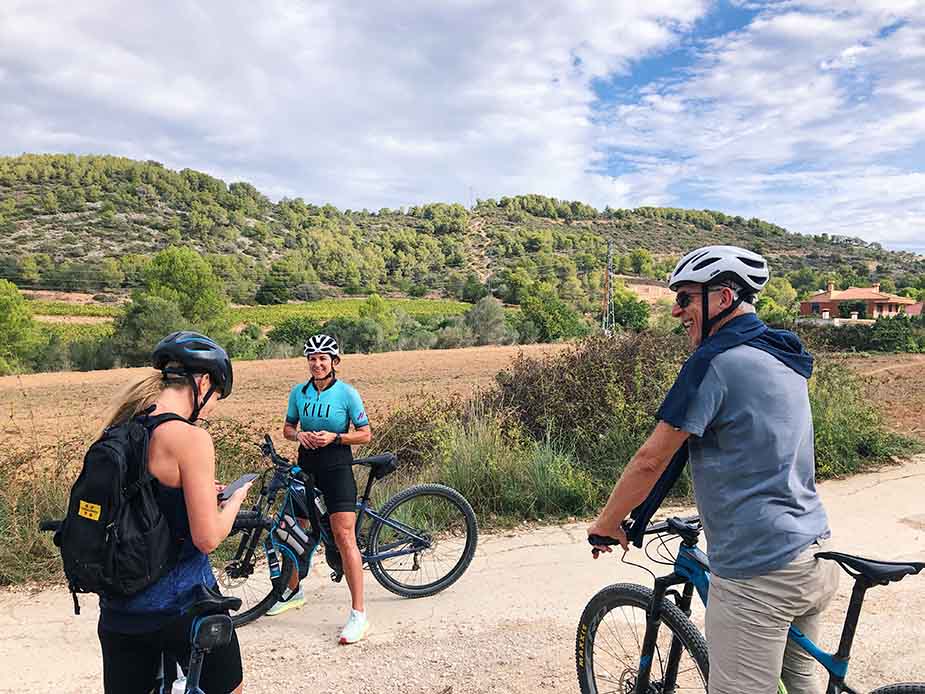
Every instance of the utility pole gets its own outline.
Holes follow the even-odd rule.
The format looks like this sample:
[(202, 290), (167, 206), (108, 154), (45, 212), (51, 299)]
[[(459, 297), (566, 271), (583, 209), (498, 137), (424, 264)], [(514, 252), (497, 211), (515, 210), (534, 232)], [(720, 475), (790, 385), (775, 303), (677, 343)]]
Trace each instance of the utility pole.
[(602, 305), (602, 319), (601, 326), (604, 333), (609, 336), (614, 333), (616, 323), (613, 299), (613, 277), (614, 273), (613, 262), (613, 243), (612, 239), (608, 239), (607, 266), (604, 281), (604, 287)]

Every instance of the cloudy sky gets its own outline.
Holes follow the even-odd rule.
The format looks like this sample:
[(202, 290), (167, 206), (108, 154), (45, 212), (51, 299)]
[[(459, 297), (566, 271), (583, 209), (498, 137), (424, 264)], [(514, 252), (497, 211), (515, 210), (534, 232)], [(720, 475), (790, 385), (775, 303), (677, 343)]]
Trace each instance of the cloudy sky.
[(226, 180), (248, 180), (274, 198), (288, 196), (355, 209), (393, 207), (431, 201), (460, 201), (530, 192), (618, 207), (661, 205), (710, 209), (763, 218), (799, 232), (844, 234), (925, 252), (925, 4), (919, 0), (823, 0), (756, 2), (749, 0), (591, 0), (222, 1), (161, 0), (157, 2), (3, 0), (0, 4), (0, 154), (39, 152), (111, 153), (205, 171)]

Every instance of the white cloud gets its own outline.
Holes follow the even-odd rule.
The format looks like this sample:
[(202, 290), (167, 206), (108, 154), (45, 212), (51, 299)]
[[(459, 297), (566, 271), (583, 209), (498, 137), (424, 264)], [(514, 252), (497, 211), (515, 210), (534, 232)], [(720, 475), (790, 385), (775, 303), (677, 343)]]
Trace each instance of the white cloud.
[(586, 171), (597, 156), (591, 80), (628, 70), (631, 61), (673, 45), (704, 11), (708, 0), (656, 0), (647, 3), (469, 2), (438, 3), (240, 2), (187, 4), (176, 1), (142, 6), (130, 15), (113, 1), (96, 0), (61, 8), (55, 3), (13, 3), (0, 10), (0, 68), (15, 76), (0, 83), (0, 103), (14, 104), (25, 111), (0, 138), (0, 152), (54, 148), (60, 131), (74, 134), (74, 144), (57, 146), (82, 151), (106, 151), (157, 159), (171, 166), (193, 166), (222, 176), (232, 171), (268, 190), (287, 191), (349, 207), (409, 204), (431, 199), (466, 200), (470, 186), (483, 197), (530, 191), (580, 198), (611, 199), (624, 185)]
[[(925, 19), (921, 6), (913, 13), (908, 3), (816, 2), (812, 7), (795, 2), (767, 8), (746, 29), (705, 43), (687, 81), (667, 80), (649, 86), (635, 103), (616, 106), (604, 124), (606, 145), (614, 152), (649, 153), (661, 161), (648, 164), (646, 175), (653, 185), (684, 199), (697, 199), (727, 211), (758, 215), (797, 231), (847, 233), (872, 240), (903, 241), (922, 239), (925, 199), (914, 187), (922, 183), (925, 167), (921, 157), (925, 141)], [(676, 172), (678, 161), (684, 161), (684, 171), (666, 181), (660, 170)], [(670, 114), (658, 106), (663, 99), (676, 105)]]
[[(217, 1), (192, 3), (179, 0), (134, 5), (131, 13), (114, 0), (93, 0), (65, 5), (44, 0), (5, 0), (0, 15), (0, 152), (43, 151), (109, 152), (203, 170), (230, 180), (247, 179), (266, 192), (355, 208), (406, 205), (432, 200), (456, 200), (531, 192), (584, 200), (597, 205), (700, 204), (760, 216), (800, 231), (854, 233), (873, 239), (911, 239), (921, 234), (925, 207), (914, 191), (924, 167), (914, 154), (925, 149), (925, 7), (914, 0), (817, 0), (738, 4), (760, 12), (750, 27), (704, 41), (694, 34), (695, 23), (714, 5), (707, 0), (651, 0), (641, 3), (582, 0), (449, 0), (445, 2)], [(629, 75), (640, 59), (683, 45), (697, 55), (693, 65), (627, 95), (602, 115), (593, 81)], [(608, 173), (614, 154), (629, 166)]]

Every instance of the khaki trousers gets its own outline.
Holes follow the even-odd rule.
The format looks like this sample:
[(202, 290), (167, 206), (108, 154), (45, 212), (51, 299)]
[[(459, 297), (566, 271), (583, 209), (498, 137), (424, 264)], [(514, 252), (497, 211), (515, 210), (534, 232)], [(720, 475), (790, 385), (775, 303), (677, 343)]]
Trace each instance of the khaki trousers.
[(827, 549), (827, 540), (816, 541), (782, 569), (749, 579), (729, 579), (712, 575), (705, 623), (710, 665), (709, 694), (776, 694), (778, 680), (782, 678), (790, 694), (821, 694), (822, 688), (816, 674), (817, 662), (797, 645), (788, 641), (788, 628), (792, 624), (817, 644), (821, 616), (837, 589), (840, 569), (835, 562), (815, 559), (814, 554)]

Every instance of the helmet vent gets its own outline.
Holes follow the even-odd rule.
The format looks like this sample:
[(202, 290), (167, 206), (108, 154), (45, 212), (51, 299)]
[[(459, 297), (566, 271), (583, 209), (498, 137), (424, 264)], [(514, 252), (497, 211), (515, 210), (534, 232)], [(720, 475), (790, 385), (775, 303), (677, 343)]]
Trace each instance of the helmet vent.
[(750, 267), (757, 269), (764, 269), (766, 265), (763, 260), (756, 260), (749, 258), (739, 256), (738, 259), (740, 261), (744, 264)]
[(698, 271), (706, 267), (719, 261), (719, 257), (713, 257), (702, 261), (693, 266), (692, 269), (694, 271)]

